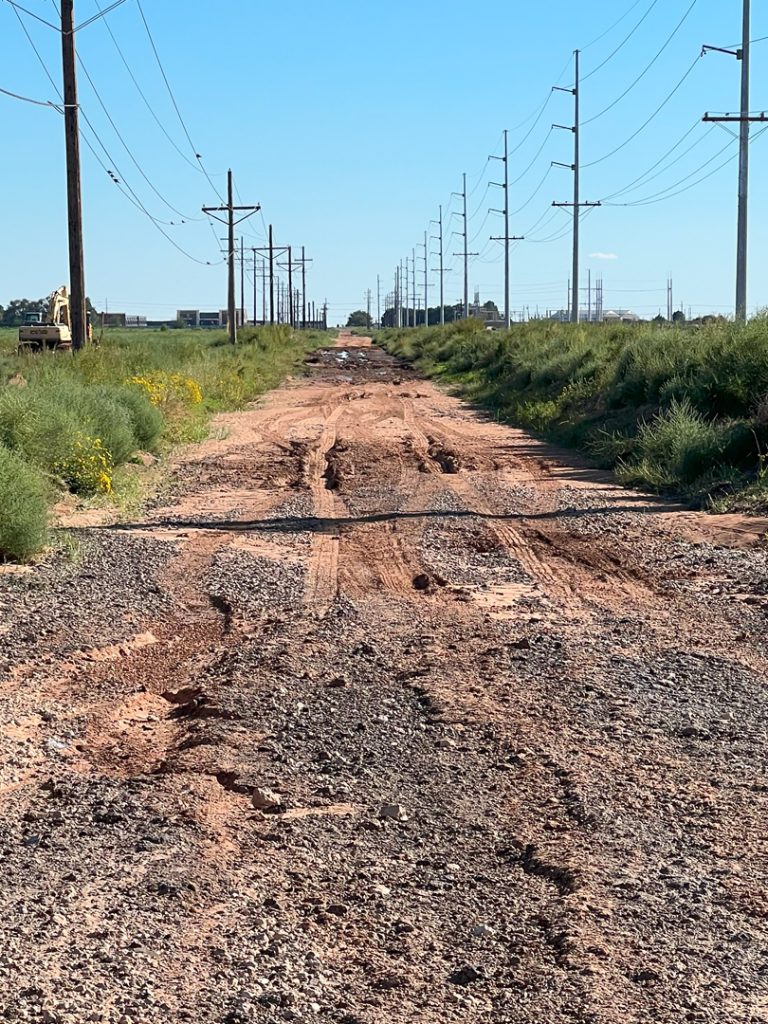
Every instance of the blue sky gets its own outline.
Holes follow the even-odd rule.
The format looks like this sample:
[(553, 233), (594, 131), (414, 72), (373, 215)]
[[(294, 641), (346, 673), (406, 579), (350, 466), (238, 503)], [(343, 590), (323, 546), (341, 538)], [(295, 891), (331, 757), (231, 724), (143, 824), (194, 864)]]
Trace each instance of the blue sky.
[[(312, 263), (307, 290), (318, 301), (328, 298), (332, 323), (364, 304), (365, 289), (389, 291), (396, 263), (411, 252), (443, 202), (450, 230), (459, 228), (457, 191), (468, 172), (471, 251), (470, 288), (501, 303), (503, 291), (502, 250), (488, 238), (502, 230), (502, 219), (486, 210), (502, 205), (500, 191), (486, 184), (503, 172), (487, 155), (500, 152), (502, 129), (510, 129), (513, 223), (514, 233), (528, 236), (513, 252), (512, 306), (534, 310), (564, 306), (571, 261), (568, 220), (551, 202), (571, 199), (571, 174), (548, 165), (572, 160), (572, 135), (549, 127), (572, 122), (572, 98), (550, 87), (572, 83), (572, 50), (580, 47), (585, 77), (613, 52), (652, 6), (652, 0), (556, 0), (535, 4), (480, 0), (472, 5), (445, 0), (297, 3), (143, 0), (143, 8), (189, 133), (215, 186), (223, 192), (230, 165), (243, 203), (260, 202), (264, 212), (244, 226), (245, 245), (264, 245), (264, 224), (272, 222), (278, 244), (305, 245)], [(666, 278), (674, 277), (676, 302), (699, 312), (733, 309), (737, 150), (724, 129), (699, 123), (703, 112), (734, 110), (739, 102), (739, 63), (718, 53), (696, 60), (703, 44), (735, 45), (741, 34), (741, 0), (698, 0), (673, 38), (637, 85), (602, 115), (652, 61), (691, 6), (691, 0), (658, 0), (624, 47), (582, 84), (582, 198), (598, 201), (627, 187), (661, 160), (651, 174), (613, 203), (653, 199), (677, 183), (684, 189), (732, 156), (732, 162), (696, 187), (665, 201), (597, 209), (583, 220), (582, 267), (604, 278), (605, 306), (631, 307), (649, 316), (666, 306)], [(219, 260), (217, 235), (204, 220), (181, 221), (156, 193), (191, 218), (219, 199), (196, 163), (168, 96), (134, 0), (127, 0), (107, 18), (135, 76), (177, 151), (158, 127), (127, 72), (103, 23), (96, 22), (77, 35), (80, 55), (139, 172), (84, 76), (80, 74), (80, 101), (107, 153), (93, 142), (105, 165), (133, 190), (176, 243), (202, 263)], [(124, 195), (83, 147), (87, 289), (98, 307), (173, 318), (178, 307), (218, 308), (226, 304), (224, 267), (202, 265), (183, 256)], [(58, 112), (0, 96), (5, 147), (0, 169), (4, 206), (0, 254), (0, 300), (45, 294), (67, 278), (62, 117)], [(0, 87), (40, 100), (58, 99), (7, 0), (0, 0)], [(752, 146), (750, 309), (768, 305), (765, 268), (768, 133)], [(60, 78), (59, 39), (49, 27), (21, 15), (54, 81)], [(753, 46), (753, 110), (768, 107), (767, 40)], [(452, 258), (445, 301), (458, 301), (462, 292), (461, 260)], [(658, 108), (693, 64), (690, 75), (646, 129), (607, 160)], [(49, 21), (56, 18), (53, 0), (21, 0), (24, 7)], [(768, 12), (755, 5), (752, 38), (768, 35)], [(97, 0), (76, 0), (78, 24), (98, 12)], [(459, 252), (462, 240), (455, 235), (445, 251)], [(438, 279), (430, 274), (433, 303)]]

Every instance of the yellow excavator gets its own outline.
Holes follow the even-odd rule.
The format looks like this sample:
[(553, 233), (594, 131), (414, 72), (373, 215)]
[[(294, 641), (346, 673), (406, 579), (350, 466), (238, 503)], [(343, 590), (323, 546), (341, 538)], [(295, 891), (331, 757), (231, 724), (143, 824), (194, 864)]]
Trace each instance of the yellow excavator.
[[(46, 322), (27, 323), (19, 328), (18, 352), (69, 351), (73, 348), (71, 325), (70, 301), (67, 288), (63, 285), (51, 294), (48, 301), (48, 314)], [(92, 341), (92, 327), (89, 321), (87, 331), (88, 342)]]

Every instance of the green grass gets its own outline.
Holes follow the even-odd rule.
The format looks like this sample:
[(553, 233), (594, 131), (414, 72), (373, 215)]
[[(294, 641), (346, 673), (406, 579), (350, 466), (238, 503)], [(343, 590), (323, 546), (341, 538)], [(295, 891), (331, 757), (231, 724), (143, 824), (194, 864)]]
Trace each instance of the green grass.
[(136, 506), (136, 474), (122, 471), (138, 451), (161, 454), (174, 445), (207, 437), (209, 416), (218, 411), (240, 408), (276, 384), (312, 349), (326, 343), (329, 335), (317, 332), (295, 333), (283, 326), (241, 330), (239, 346), (231, 347), (222, 332), (179, 330), (170, 331), (108, 330), (101, 343), (75, 355), (68, 353), (16, 354), (17, 331), (0, 330), (0, 559), (27, 559), (44, 545), (48, 506), (67, 490), (88, 498)]
[(380, 332), (379, 341), (392, 352), (416, 363), (423, 371), (453, 386), (461, 395), (494, 410), (500, 418), (528, 428), (559, 443), (588, 451), (603, 466), (613, 468), (625, 484), (685, 496), (702, 503), (727, 501), (730, 507), (739, 507), (738, 493), (749, 487), (750, 500), (743, 505), (751, 511), (768, 510), (768, 486), (758, 477), (768, 445), (768, 318), (757, 318), (744, 325), (721, 322), (696, 327), (641, 325), (578, 325), (538, 322), (515, 326), (508, 332), (486, 332), (476, 320), (436, 328)]

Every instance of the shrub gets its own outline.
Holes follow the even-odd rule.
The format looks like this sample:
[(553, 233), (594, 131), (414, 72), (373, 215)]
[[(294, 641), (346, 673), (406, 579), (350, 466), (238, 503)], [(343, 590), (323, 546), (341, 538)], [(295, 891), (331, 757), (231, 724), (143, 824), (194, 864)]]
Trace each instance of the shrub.
[(146, 451), (153, 451), (164, 430), (165, 422), (161, 410), (151, 403), (147, 395), (135, 387), (123, 386), (112, 386), (108, 390), (117, 402), (125, 409), (129, 416), (137, 448)]
[(56, 473), (66, 484), (73, 493), (89, 496), (100, 493), (111, 494), (113, 489), (114, 460), (110, 452), (104, 445), (100, 438), (79, 434), (75, 437), (71, 450), (53, 468)]
[(26, 560), (45, 545), (47, 534), (47, 496), (45, 482), (41, 473), (7, 448), (0, 445), (0, 559)]

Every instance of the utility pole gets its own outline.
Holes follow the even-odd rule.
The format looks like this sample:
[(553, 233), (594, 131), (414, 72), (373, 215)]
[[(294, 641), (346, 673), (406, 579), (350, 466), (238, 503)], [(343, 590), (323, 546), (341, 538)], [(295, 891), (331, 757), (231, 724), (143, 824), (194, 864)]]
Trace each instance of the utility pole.
[(410, 281), (409, 260), (407, 256), (405, 259), (405, 312), (405, 327), (410, 327), (411, 314), (410, 313)]
[[(255, 247), (253, 251), (262, 255), (263, 259), (268, 259), (269, 271), (269, 308), (270, 324), (274, 324), (276, 311), (275, 304), (275, 264), (276, 258), (283, 255), (287, 252), (289, 256), (289, 269), (291, 265), (290, 247), (275, 247), (273, 239), (273, 227), (270, 223), (268, 227), (268, 245), (264, 247)], [(278, 280), (278, 299), (277, 322), (282, 322), (280, 317), (282, 291)], [(265, 309), (264, 319), (266, 323), (266, 310)]]
[(601, 202), (580, 202), (580, 51), (576, 49), (574, 53), (575, 63), (575, 83), (572, 89), (555, 86), (556, 91), (569, 92), (574, 96), (575, 106), (574, 126), (553, 125), (553, 127), (572, 131), (574, 136), (574, 161), (572, 166), (554, 161), (552, 165), (570, 168), (574, 175), (574, 196), (573, 203), (552, 203), (556, 207), (573, 207), (573, 251), (571, 305), (571, 322), (579, 323), (579, 246), (580, 212), (583, 207), (599, 207)]
[(431, 221), (439, 226), (439, 234), (436, 239), (439, 240), (439, 278), (440, 284), (439, 288), (440, 296), (440, 315), (439, 320), (441, 327), (445, 323), (444, 300), (444, 256), (443, 233), (443, 228), (442, 205), (439, 205), (439, 217), (437, 221)]
[(495, 210), (490, 212), (503, 212), (505, 228), (503, 236), (491, 236), (491, 241), (504, 241), (505, 255), (504, 265), (505, 269), (505, 277), (504, 292), (505, 296), (504, 311), (505, 326), (508, 331), (511, 325), (510, 292), (510, 242), (524, 240), (524, 236), (510, 236), (509, 229), (510, 207), (509, 200), (509, 164), (508, 141), (508, 131), (504, 130), (504, 157), (491, 156), (492, 159), (502, 160), (504, 164), (504, 184), (492, 182), (492, 185), (503, 188), (504, 192), (504, 211)]
[(378, 329), (381, 329), (381, 284), (380, 275), (377, 274), (377, 325)]
[(366, 292), (366, 307), (367, 321), (369, 328), (371, 324), (371, 307), (372, 295), (370, 287)]
[(292, 271), (293, 266), (292, 255), (292, 247), (288, 246), (288, 281), (289, 303), (288, 309), (289, 311), (289, 321), (291, 328), (295, 327), (294, 306), (294, 297)]
[(429, 313), (428, 290), (428, 273), (429, 251), (428, 231), (425, 231), (424, 236), (424, 245), (425, 251), (424, 260), (425, 264), (424, 271), (424, 297), (425, 319), (425, 327), (429, 327)]
[(269, 226), (269, 239), (268, 243), (269, 253), (269, 280), (270, 302), (270, 323), (274, 325), (274, 258), (273, 235), (273, 227), (271, 223)]
[[(235, 206), (233, 198), (233, 176), (230, 168), (228, 172), (228, 201), (226, 206), (212, 207), (203, 207), (203, 212), (214, 217), (218, 221), (228, 225), (228, 324), (229, 340), (233, 345), (237, 342), (235, 266), (235, 226), (248, 218), (261, 209), (260, 205), (250, 206)], [(242, 212), (244, 215), (235, 220), (235, 212)], [(224, 212), (228, 215), (226, 219), (215, 214)]]
[(243, 327), (246, 325), (245, 307), (245, 268), (244, 245), (244, 240), (241, 235), (240, 244), (240, 268), (241, 272), (240, 285), (240, 326)]
[(258, 285), (258, 279), (256, 273), (256, 251), (254, 248), (253, 253), (253, 324), (254, 328), (258, 322), (258, 311), (256, 307), (256, 297)]
[(302, 267), (302, 329), (305, 330), (306, 328), (307, 306), (306, 301), (306, 267), (305, 246), (302, 246), (301, 269)]
[(73, 347), (76, 352), (85, 347), (87, 336), (87, 305), (85, 283), (80, 154), (79, 118), (76, 67), (74, 12), (74, 0), (61, 0), (61, 28), (66, 160), (70, 286), (70, 313)]
[(416, 327), (416, 246), (411, 251), (413, 258), (411, 265), (411, 271), (414, 276), (414, 316), (413, 327)]
[(710, 123), (739, 123), (739, 168), (738, 191), (736, 295), (735, 313), (737, 322), (745, 322), (747, 317), (749, 188), (749, 155), (750, 127), (752, 123), (768, 121), (768, 116), (765, 112), (754, 116), (750, 114), (751, 0), (743, 0), (743, 12), (742, 47), (736, 51), (712, 46), (703, 46), (702, 54), (712, 51), (734, 55), (741, 63), (741, 91), (740, 112), (739, 116), (729, 115), (717, 116), (706, 113), (703, 120)]
[(463, 188), (462, 192), (452, 194), (463, 198), (463, 237), (464, 241), (463, 252), (453, 254), (456, 256), (462, 256), (464, 263), (464, 276), (463, 311), (464, 320), (468, 318), (469, 310), (468, 259), (470, 255), (475, 256), (479, 253), (469, 253), (468, 248), (468, 228), (467, 201), (466, 172), (463, 175)]

